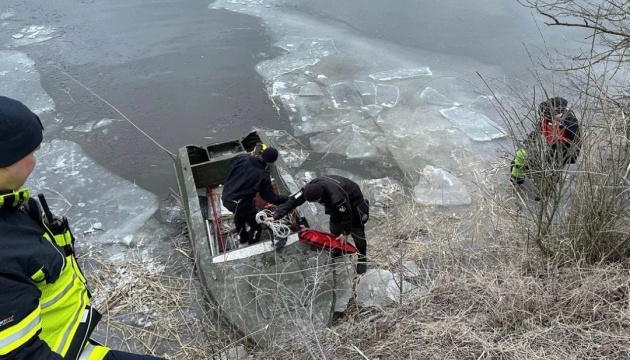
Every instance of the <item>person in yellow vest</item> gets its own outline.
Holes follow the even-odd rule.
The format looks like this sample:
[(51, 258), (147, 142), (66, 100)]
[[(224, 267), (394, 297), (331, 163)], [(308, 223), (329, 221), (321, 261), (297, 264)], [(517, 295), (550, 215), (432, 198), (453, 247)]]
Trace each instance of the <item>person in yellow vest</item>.
[(91, 295), (74, 254), (74, 240), (66, 218), (52, 215), (42, 195), (37, 201), (23, 186), (33, 170), (36, 162), (35, 153), (43, 139), (43, 127), (37, 115), (20, 102), (0, 95), (0, 360), (57, 360), (61, 359), (84, 360), (155, 360), (160, 358), (111, 350), (89, 339), (101, 316), (90, 304)]

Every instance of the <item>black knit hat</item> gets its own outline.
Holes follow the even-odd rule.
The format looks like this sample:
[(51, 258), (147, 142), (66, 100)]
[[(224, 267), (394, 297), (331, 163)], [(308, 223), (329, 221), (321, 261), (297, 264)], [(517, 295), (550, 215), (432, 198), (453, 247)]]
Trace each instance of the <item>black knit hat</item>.
[(32, 152), (39, 146), (43, 139), (43, 127), (38, 116), (22, 103), (16, 100), (2, 96), (0, 96), (0, 168), (5, 168), (17, 162)]
[(322, 185), (318, 183), (309, 183), (304, 187), (303, 192), (304, 197), (306, 201), (313, 202), (321, 199), (323, 195), (324, 191), (323, 185)]
[(538, 108), (539, 114), (547, 118), (551, 118), (557, 115), (559, 115), (565, 112), (567, 108), (568, 104), (567, 100), (561, 97), (554, 97), (540, 103)]
[(265, 162), (269, 164), (273, 163), (277, 160), (278, 156), (278, 152), (275, 148), (271, 147), (268, 147), (262, 152), (260, 156)]

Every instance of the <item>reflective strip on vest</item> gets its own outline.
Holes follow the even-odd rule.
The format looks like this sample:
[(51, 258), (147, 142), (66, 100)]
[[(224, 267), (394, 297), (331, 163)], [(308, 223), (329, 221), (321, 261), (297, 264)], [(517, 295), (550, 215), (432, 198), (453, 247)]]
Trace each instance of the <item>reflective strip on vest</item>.
[(80, 323), (86, 307), (87, 303), (87, 291), (83, 290), (81, 293), (79, 306), (76, 310), (74, 315), (70, 322), (67, 324), (62, 337), (60, 337), (55, 345), (55, 352), (65, 355), (67, 353), (68, 349), (72, 342), (72, 339), (77, 335), (76, 331)]
[(59, 293), (55, 294), (53, 298), (52, 299), (48, 299), (43, 303), (41, 303), (41, 308), (43, 309), (47, 308), (53, 304), (61, 298), (71, 290), (74, 285), (74, 280), (78, 277), (73, 272), (72, 280), (66, 284), (66, 285)]
[[(38, 337), (48, 344), (51, 349), (63, 356), (67, 354), (71, 346), (77, 346), (76, 342), (85, 339), (86, 333), (77, 333), (85, 310), (90, 303), (86, 283), (73, 256), (64, 256), (66, 263), (58, 279), (53, 283), (42, 282), (36, 284), (42, 293), (40, 298), (42, 330)], [(64, 234), (54, 235), (54, 240), (47, 234), (43, 235), (49, 240), (60, 246), (71, 238), (68, 232)]]
[(108, 348), (101, 346), (91, 344), (93, 343), (88, 342), (84, 348), (78, 360), (99, 360), (103, 359), (109, 350)]
[(41, 328), (41, 317), (40, 319), (41, 311), (40, 307), (39, 307), (18, 323), (0, 332), (0, 355), (5, 355), (18, 348), (35, 336)]

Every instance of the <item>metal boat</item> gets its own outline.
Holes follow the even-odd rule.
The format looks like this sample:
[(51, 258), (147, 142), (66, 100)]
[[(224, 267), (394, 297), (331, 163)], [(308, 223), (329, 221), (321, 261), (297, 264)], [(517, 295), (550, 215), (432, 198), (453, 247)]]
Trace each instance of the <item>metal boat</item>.
[[(240, 245), (230, 230), (231, 213), (221, 205), (221, 189), (229, 171), (230, 160), (238, 155), (252, 152), (259, 142), (276, 147), (264, 130), (255, 129), (241, 139), (207, 145), (188, 145), (179, 149), (175, 166), (178, 184), (183, 203), (189, 238), (193, 248), (197, 273), (203, 285), (206, 297), (213, 304), (219, 319), (224, 322), (239, 336), (254, 344), (266, 347), (280, 337), (308, 336), (312, 332), (330, 325), (332, 318), (335, 298), (333, 263), (328, 253), (315, 250), (307, 245), (300, 243), (296, 231), (290, 234), (284, 247), (278, 251), (273, 247), (274, 236), (272, 231), (266, 231), (260, 243), (247, 246)], [(270, 168), (270, 174), (280, 194), (291, 194), (299, 189), (281, 156)], [(299, 224), (315, 229), (322, 229), (313, 209), (305, 205), (294, 214), (293, 229)]]

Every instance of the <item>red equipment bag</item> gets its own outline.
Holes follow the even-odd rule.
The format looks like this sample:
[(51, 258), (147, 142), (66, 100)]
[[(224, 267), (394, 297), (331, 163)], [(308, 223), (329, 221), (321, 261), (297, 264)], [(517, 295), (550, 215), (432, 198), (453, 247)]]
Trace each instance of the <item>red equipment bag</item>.
[(299, 241), (303, 243), (326, 251), (335, 253), (340, 252), (348, 254), (355, 253), (357, 249), (349, 243), (343, 244), (338, 240), (336, 235), (307, 228), (304, 228), (299, 231), (298, 236)]

